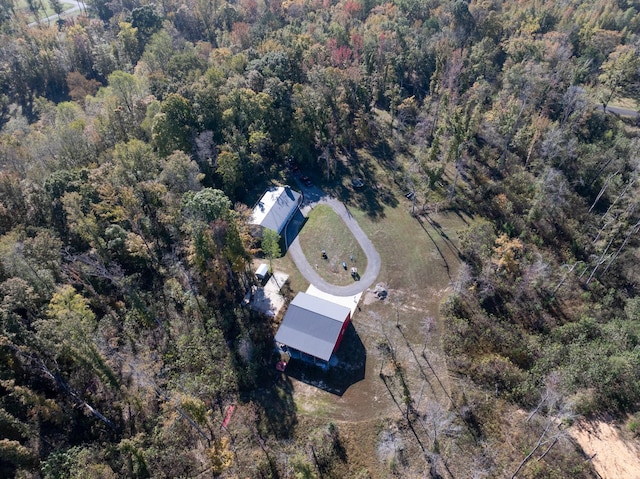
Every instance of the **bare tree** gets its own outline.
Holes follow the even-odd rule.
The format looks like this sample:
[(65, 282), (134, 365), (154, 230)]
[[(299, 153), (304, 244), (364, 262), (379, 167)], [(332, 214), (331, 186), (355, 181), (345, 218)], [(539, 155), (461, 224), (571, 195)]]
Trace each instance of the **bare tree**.
[(526, 464), (538, 453), (542, 450), (541, 454), (537, 457), (537, 461), (542, 461), (555, 445), (562, 440), (568, 440), (568, 434), (564, 426), (566, 422), (574, 416), (571, 410), (571, 405), (565, 401), (561, 391), (561, 377), (557, 374), (552, 374), (547, 377), (544, 391), (541, 394), (541, 399), (539, 403), (530, 414), (525, 422), (532, 425), (536, 416), (542, 419), (537, 424), (543, 428), (530, 452), (525, 456), (511, 476), (511, 479), (515, 479)]
[(462, 427), (455, 423), (456, 415), (454, 411), (450, 411), (437, 401), (430, 401), (427, 405), (424, 414), (421, 415), (420, 420), (425, 429), (430, 436), (433, 446), (433, 451), (440, 454), (440, 438), (443, 436), (456, 436), (460, 431)]

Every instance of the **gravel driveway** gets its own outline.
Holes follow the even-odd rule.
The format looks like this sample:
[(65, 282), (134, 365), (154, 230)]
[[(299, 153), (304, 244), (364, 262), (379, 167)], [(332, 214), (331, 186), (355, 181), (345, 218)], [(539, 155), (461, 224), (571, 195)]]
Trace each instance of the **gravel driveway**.
[(337, 286), (329, 283), (319, 276), (307, 260), (300, 245), (298, 235), (289, 244), (288, 251), (297, 267), (304, 277), (314, 286), (321, 291), (338, 296), (352, 296), (367, 289), (376, 279), (379, 273), (381, 261), (377, 250), (344, 204), (336, 199), (329, 196), (315, 186), (306, 187), (299, 183), (298, 185), (304, 195), (304, 200), (301, 213), (305, 214), (318, 204), (325, 204), (329, 206), (341, 217), (356, 239), (367, 257), (367, 267), (359, 280), (350, 285), (344, 286)]

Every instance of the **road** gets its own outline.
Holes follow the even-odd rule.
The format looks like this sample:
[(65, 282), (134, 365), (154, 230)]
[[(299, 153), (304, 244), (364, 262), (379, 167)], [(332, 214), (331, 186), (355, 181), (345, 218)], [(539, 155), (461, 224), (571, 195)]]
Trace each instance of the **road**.
[[(71, 14), (81, 10), (86, 10), (86, 5), (84, 1), (70, 0), (61, 0), (62, 3), (73, 4), (73, 7), (61, 12), (60, 17), (65, 17)], [(38, 21), (32, 22), (27, 25), (32, 28), (40, 23), (48, 23), (57, 21), (58, 17), (58, 14), (54, 14), (47, 17), (43, 18)]]
[(341, 217), (360, 245), (367, 258), (367, 267), (360, 279), (347, 286), (337, 286), (327, 282), (319, 275), (307, 260), (300, 245), (298, 235), (291, 241), (288, 250), (295, 264), (306, 280), (320, 290), (324, 292), (338, 296), (352, 296), (366, 290), (376, 279), (380, 271), (381, 259), (373, 244), (344, 204), (336, 199), (329, 196), (315, 186), (305, 186), (298, 184), (304, 195), (304, 201), (302, 207), (303, 213), (310, 211), (316, 204), (325, 204), (329, 206)]
[(617, 115), (629, 117), (634, 118), (638, 118), (639, 114), (639, 112), (635, 110), (619, 107), (611, 106), (607, 106), (606, 109), (607, 112), (617, 114)]

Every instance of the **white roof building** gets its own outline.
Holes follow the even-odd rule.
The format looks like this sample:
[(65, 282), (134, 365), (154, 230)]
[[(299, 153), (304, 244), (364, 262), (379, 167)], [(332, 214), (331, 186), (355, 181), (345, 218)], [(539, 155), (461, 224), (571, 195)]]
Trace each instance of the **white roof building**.
[(250, 223), (273, 230), (280, 235), (286, 226), (288, 222), (298, 210), (299, 205), (302, 200), (302, 196), (299, 192), (294, 191), (288, 186), (282, 187), (272, 187), (265, 192), (254, 208)]

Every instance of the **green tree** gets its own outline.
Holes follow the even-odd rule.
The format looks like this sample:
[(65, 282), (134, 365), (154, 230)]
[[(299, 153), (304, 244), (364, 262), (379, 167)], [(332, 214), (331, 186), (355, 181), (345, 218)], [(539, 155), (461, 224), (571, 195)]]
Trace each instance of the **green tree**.
[(115, 147), (113, 154), (113, 159), (114, 167), (110, 175), (114, 184), (119, 185), (126, 185), (134, 187), (140, 183), (145, 181), (154, 180), (160, 171), (161, 165), (160, 161), (157, 156), (153, 151), (150, 145), (139, 140), (134, 139), (126, 143), (118, 143)]
[(225, 150), (218, 155), (216, 172), (221, 176), (225, 191), (230, 195), (234, 194), (236, 188), (241, 185), (243, 181), (242, 166), (239, 156), (232, 152)]
[(636, 47), (629, 45), (619, 45), (609, 56), (601, 67), (602, 73), (599, 77), (603, 90), (600, 95), (600, 99), (605, 110), (611, 99), (630, 92), (637, 91), (638, 81), (640, 78), (640, 59)]
[(268, 258), (270, 266), (270, 271), (272, 268), (272, 259), (281, 257), (280, 240), (280, 236), (274, 231), (270, 229), (264, 229), (262, 239), (262, 250), (266, 257)]
[(94, 342), (94, 336), (97, 326), (96, 316), (89, 306), (89, 301), (81, 295), (70, 285), (63, 285), (53, 294), (47, 309), (47, 318), (39, 320), (35, 323), (38, 338), (46, 352), (51, 355), (56, 367), (62, 364), (69, 368), (68, 361), (94, 372), (107, 384), (116, 387), (118, 382), (109, 366), (107, 365)]
[(121, 51), (128, 64), (132, 66), (135, 65), (141, 54), (138, 36), (138, 29), (132, 26), (131, 23), (125, 22), (119, 22), (120, 31), (118, 33), (118, 39), (120, 43)]
[(179, 150), (186, 152), (190, 152), (192, 147), (192, 142), (196, 123), (196, 119), (192, 107), (191, 102), (179, 94), (170, 94), (161, 105), (160, 111), (153, 120), (152, 133), (153, 142), (161, 156), (167, 156), (174, 151)]
[(204, 178), (204, 174), (201, 173), (196, 162), (183, 152), (176, 151), (165, 159), (162, 165), (162, 169), (158, 178), (160, 182), (166, 185), (169, 190), (178, 196), (190, 191), (197, 191), (201, 189), (201, 182)]
[(134, 8), (131, 12), (131, 25), (136, 29), (140, 45), (143, 47), (153, 34), (160, 30), (162, 26), (162, 17), (153, 4), (149, 4)]
[(209, 188), (205, 188), (197, 192), (190, 192), (186, 194), (183, 199), (183, 207), (186, 214), (197, 220), (205, 222), (210, 222), (219, 219), (228, 217), (232, 204), (228, 197), (220, 190)]

